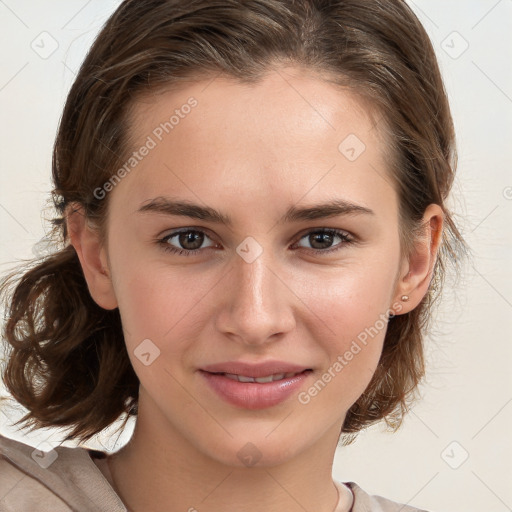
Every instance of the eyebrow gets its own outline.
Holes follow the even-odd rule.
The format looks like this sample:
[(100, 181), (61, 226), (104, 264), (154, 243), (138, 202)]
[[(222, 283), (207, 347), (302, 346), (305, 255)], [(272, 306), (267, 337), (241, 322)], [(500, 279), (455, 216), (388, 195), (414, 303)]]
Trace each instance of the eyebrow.
[[(160, 196), (145, 202), (136, 212), (146, 213), (150, 212), (176, 216), (182, 216), (230, 226), (233, 224), (231, 217), (220, 212), (213, 208), (207, 206), (203, 206), (184, 200), (175, 200), (171, 198)], [(336, 216), (360, 214), (375, 215), (374, 211), (364, 206), (347, 201), (343, 199), (337, 199), (328, 202), (304, 207), (291, 206), (283, 216), (279, 222), (280, 224), (288, 222), (323, 219)]]

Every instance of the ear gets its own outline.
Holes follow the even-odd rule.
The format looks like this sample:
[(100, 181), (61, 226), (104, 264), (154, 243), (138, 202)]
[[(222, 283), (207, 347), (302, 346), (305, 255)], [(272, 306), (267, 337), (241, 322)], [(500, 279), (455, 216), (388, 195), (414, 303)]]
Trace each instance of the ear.
[(66, 219), (67, 229), (71, 243), (75, 249), (79, 258), (88, 287), (90, 293), (95, 302), (101, 307), (108, 310), (114, 309), (118, 306), (109, 272), (107, 250), (101, 245), (99, 232), (91, 227), (85, 214), (83, 206), (78, 203), (71, 203), (66, 211)]
[[(395, 300), (403, 306), (397, 314), (404, 314), (414, 309), (421, 301), (427, 292), (432, 278), (432, 273), (442, 239), (442, 235), (444, 222), (444, 213), (441, 207), (436, 204), (430, 204), (425, 211), (423, 218), (423, 223), (426, 227), (423, 237), (418, 240), (412, 252), (409, 257), (402, 265), (395, 290)], [(403, 295), (406, 295), (410, 298), (406, 301), (400, 300)]]

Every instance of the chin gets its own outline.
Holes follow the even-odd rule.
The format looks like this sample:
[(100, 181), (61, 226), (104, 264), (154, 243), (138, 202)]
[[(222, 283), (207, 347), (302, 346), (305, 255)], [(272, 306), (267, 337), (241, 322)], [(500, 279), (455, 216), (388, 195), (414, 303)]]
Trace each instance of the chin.
[(287, 462), (295, 456), (300, 449), (297, 443), (293, 443), (293, 439), (287, 438), (288, 442), (284, 442), (283, 436), (276, 436), (272, 441), (264, 435), (253, 435), (248, 434), (244, 436), (239, 436), (224, 443), (216, 443), (215, 446), (208, 446), (207, 455), (213, 459), (227, 466), (239, 468), (262, 468), (271, 467), (283, 464)]

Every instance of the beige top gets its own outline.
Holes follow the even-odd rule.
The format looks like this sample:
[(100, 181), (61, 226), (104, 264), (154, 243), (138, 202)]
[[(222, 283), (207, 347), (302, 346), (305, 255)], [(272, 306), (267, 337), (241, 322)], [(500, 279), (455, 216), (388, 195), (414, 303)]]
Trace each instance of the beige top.
[[(41, 452), (28, 445), (6, 437), (0, 434), (0, 512), (129, 512), (116, 492), (105, 459), (107, 453), (80, 447), (74, 448), (59, 446), (48, 452)], [(422, 510), (391, 501), (380, 496), (370, 495), (353, 482), (335, 482), (341, 499), (333, 512), (340, 512), (346, 508), (346, 489), (350, 489), (353, 499), (351, 512), (427, 512)]]

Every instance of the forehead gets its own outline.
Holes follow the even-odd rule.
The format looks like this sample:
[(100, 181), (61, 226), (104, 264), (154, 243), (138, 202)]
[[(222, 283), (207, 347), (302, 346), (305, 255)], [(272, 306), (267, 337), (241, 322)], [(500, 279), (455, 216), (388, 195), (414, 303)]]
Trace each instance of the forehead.
[(209, 196), (216, 189), (226, 197), (230, 191), (238, 196), (269, 198), (269, 193), (285, 195), (288, 202), (296, 201), (310, 189), (313, 195), (338, 188), (353, 192), (358, 188), (372, 187), (377, 194), (376, 180), (383, 182), (378, 186), (392, 186), (387, 174), (386, 144), (380, 124), (375, 124), (377, 116), (361, 98), (347, 89), (342, 89), (302, 69), (284, 68), (270, 72), (256, 84), (245, 84), (223, 76), (188, 83), (177, 88), (144, 95), (134, 104), (130, 121), (130, 137), (134, 151), (145, 145), (152, 147), (116, 189), (124, 188), (133, 200), (143, 201), (156, 193), (182, 194), (195, 201), (198, 197)]
[[(243, 83), (233, 77), (222, 75), (180, 82), (140, 95), (131, 107), (130, 130), (132, 140), (141, 140), (149, 130), (170, 119), (175, 112), (182, 120), (181, 110), (193, 96), (199, 107), (195, 109), (187, 124), (197, 126), (205, 122), (217, 121), (219, 128), (243, 124), (245, 129), (236, 136), (247, 135), (248, 141), (255, 138), (251, 127), (266, 128), (262, 135), (288, 130), (292, 134), (299, 135), (305, 131), (317, 131), (319, 136), (329, 130), (336, 133), (341, 124), (349, 124), (363, 137), (365, 132), (372, 130), (380, 116), (376, 109), (358, 92), (326, 80), (328, 75), (321, 76), (304, 68), (287, 67), (270, 71), (254, 83)], [(227, 130), (221, 135), (225, 138), (233, 130)], [(172, 135), (180, 134), (177, 129)]]

